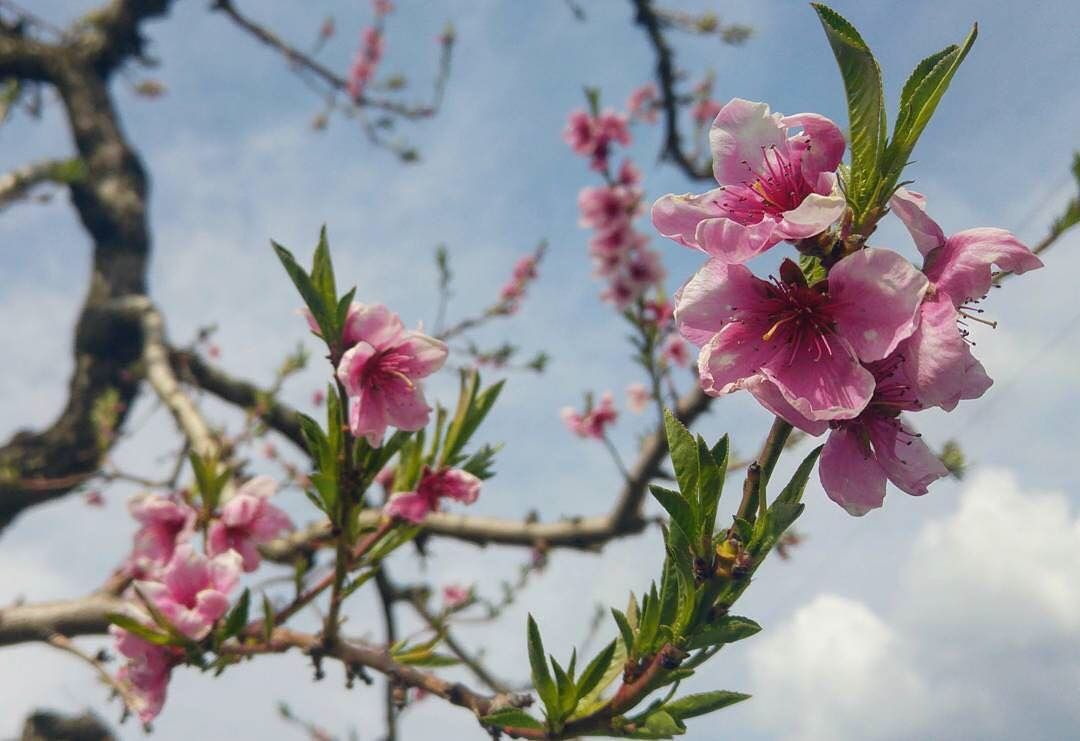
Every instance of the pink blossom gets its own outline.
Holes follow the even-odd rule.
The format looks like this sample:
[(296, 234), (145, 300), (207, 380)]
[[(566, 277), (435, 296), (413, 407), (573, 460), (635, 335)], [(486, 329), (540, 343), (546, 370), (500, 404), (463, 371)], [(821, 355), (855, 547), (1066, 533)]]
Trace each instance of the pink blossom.
[(381, 446), (387, 427), (391, 425), (407, 431), (419, 430), (427, 424), (431, 410), (425, 400), (419, 380), (432, 374), (444, 365), (448, 352), (445, 343), (416, 331), (406, 331), (398, 316), (382, 305), (360, 306), (348, 318), (345, 335), (356, 339), (356, 343), (343, 355), (336, 374), (345, 387), (350, 400), (349, 423), (352, 434), (366, 437), (371, 447)]
[(210, 558), (192, 549), (190, 545), (185, 543), (177, 547), (171, 559), (161, 572), (159, 581), (141, 581), (136, 583), (142, 593), (164, 616), (174, 627), (189, 638), (200, 640), (208, 634), (212, 625), (228, 611), (229, 605), (228, 593), (235, 587), (243, 564), (240, 554), (231, 550)]
[(883, 504), (887, 480), (910, 495), (926, 494), (930, 483), (948, 474), (947, 470), (922, 439), (901, 417), (901, 413), (921, 410), (925, 406), (917, 396), (902, 354), (898, 352), (886, 359), (867, 365), (876, 383), (872, 399), (863, 411), (854, 419), (825, 422), (807, 420), (785, 403), (781, 395), (765, 381), (754, 386), (755, 395), (770, 409), (810, 434), (821, 434), (827, 425), (831, 430), (820, 459), (819, 476), (826, 494), (853, 515), (859, 516)]
[(375, 14), (378, 16), (385, 16), (394, 11), (394, 3), (390, 0), (372, 0), (373, 9)]
[(325, 393), (321, 390), (317, 390), (312, 393), (312, 405), (316, 407), (320, 407), (324, 403), (325, 399)]
[(651, 124), (656, 123), (658, 116), (657, 106), (658, 100), (658, 92), (655, 84), (647, 83), (635, 89), (629, 97), (626, 105), (630, 118), (639, 120)]
[[(835, 172), (844, 152), (843, 134), (832, 121), (817, 114), (805, 113), (786, 117), (771, 113), (768, 105), (734, 98), (718, 112), (710, 131), (714, 175), (720, 187), (700, 195), (665, 195), (653, 205), (652, 218), (657, 231), (683, 245), (700, 250), (729, 263), (743, 263), (783, 240), (795, 240), (813, 236), (829, 228), (846, 210), (846, 200), (838, 190)], [(795, 127), (800, 133), (787, 135)]]
[(422, 522), (429, 512), (439, 511), (441, 498), (449, 498), (464, 504), (472, 504), (478, 498), (481, 484), (480, 479), (464, 470), (452, 469), (432, 470), (426, 467), (415, 491), (394, 493), (384, 508), (384, 514), (417, 523)]
[(374, 477), (374, 482), (381, 486), (389, 494), (396, 476), (396, 468), (393, 466), (386, 466)]
[(129, 513), (142, 525), (134, 536), (134, 546), (129, 562), (138, 576), (150, 575), (170, 561), (178, 544), (187, 542), (193, 536), (197, 512), (177, 497), (146, 494), (132, 498), (128, 505)]
[(102, 494), (100, 490), (92, 490), (85, 493), (83, 497), (84, 503), (88, 506), (97, 507), (99, 508), (104, 506), (105, 502), (104, 496)]
[(361, 33), (361, 43), (350, 67), (347, 82), (347, 90), (351, 98), (357, 100), (361, 98), (366, 87), (374, 75), (375, 71), (383, 56), (385, 47), (384, 38), (379, 28), (373, 27), (365, 27)]
[(687, 367), (690, 362), (689, 352), (686, 344), (678, 334), (670, 334), (664, 342), (661, 351), (662, 357), (670, 363), (682, 367)]
[(143, 724), (149, 724), (162, 710), (166, 697), (167, 687), (173, 667), (181, 661), (182, 656), (177, 648), (154, 645), (116, 626), (110, 626), (109, 631), (113, 635), (117, 652), (128, 660), (117, 672), (117, 680), (130, 688), (133, 710)]
[(444, 586), (442, 592), (443, 605), (445, 610), (452, 610), (461, 606), (468, 602), (472, 597), (472, 589), (457, 584)]
[(645, 301), (645, 309), (644, 314), (646, 320), (659, 327), (666, 325), (674, 317), (674, 308), (672, 304), (665, 299), (658, 299)]
[(611, 144), (616, 143), (626, 146), (630, 144), (631, 139), (626, 116), (608, 109), (595, 117), (581, 109), (572, 112), (563, 133), (563, 139), (575, 153), (590, 158), (592, 168), (599, 171), (606, 171)]
[(992, 265), (1019, 274), (1042, 267), (1042, 261), (1008, 231), (992, 228), (967, 229), (946, 238), (942, 228), (925, 213), (925, 198), (918, 193), (900, 187), (890, 202), (890, 207), (907, 227), (924, 259), (923, 271), (931, 283), (928, 295), (921, 308), (919, 328), (903, 348), (911, 376), (921, 399), (929, 406), (939, 406), (948, 411), (952, 410), (960, 400), (978, 398), (993, 384), (981, 364), (972, 354), (966, 338), (968, 330), (961, 327), (968, 321), (987, 322), (978, 316), (983, 311), (975, 306), (990, 290), (993, 278)]
[(580, 217), (579, 224), (583, 227), (604, 230), (619, 226), (629, 221), (632, 217), (638, 201), (638, 194), (630, 189), (623, 187), (596, 186), (583, 188), (579, 193), (578, 202)]
[(927, 290), (927, 279), (899, 255), (886, 249), (866, 248), (840, 260), (832, 269), (827, 280), (809, 287), (797, 265), (788, 259), (780, 266), (780, 278), (764, 282), (742, 265), (730, 265), (714, 257), (676, 294), (676, 322), (683, 337), (702, 348), (698, 364), (701, 385), (710, 395), (719, 395), (747, 387), (747, 382), (759, 375), (774, 383), (788, 404), (811, 420), (849, 419), (858, 415), (871, 399), (875, 379), (860, 363), (884, 359), (915, 331), (919, 304)]
[(618, 415), (611, 392), (605, 392), (602, 396), (599, 404), (587, 408), (584, 414), (578, 412), (570, 407), (563, 408), (560, 414), (568, 429), (578, 436), (584, 438), (603, 439), (606, 429), (616, 421)]
[[(641, 184), (643, 176), (640, 169), (629, 159), (625, 159), (622, 163), (616, 178), (619, 184), (631, 188), (635, 188)], [(640, 194), (640, 189), (633, 192)]]
[(639, 414), (645, 411), (652, 397), (651, 393), (644, 383), (636, 382), (627, 386), (626, 392), (628, 409), (635, 414)]
[(208, 552), (215, 556), (233, 550), (240, 554), (244, 571), (250, 572), (257, 569), (261, 560), (257, 546), (273, 539), (283, 532), (293, 528), (292, 522), (284, 512), (269, 502), (269, 497), (276, 493), (277, 483), (268, 476), (257, 476), (244, 483), (221, 509), (220, 518), (213, 522), (208, 531)]

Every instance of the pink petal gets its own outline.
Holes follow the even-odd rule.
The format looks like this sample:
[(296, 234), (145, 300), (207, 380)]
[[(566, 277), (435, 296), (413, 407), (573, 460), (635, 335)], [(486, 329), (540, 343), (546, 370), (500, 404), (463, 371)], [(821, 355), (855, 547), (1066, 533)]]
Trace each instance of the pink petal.
[(403, 353), (409, 357), (406, 367), (401, 370), (413, 379), (426, 377), (439, 370), (444, 364), (448, 355), (448, 349), (445, 343), (441, 341), (418, 332), (408, 332), (404, 340), (397, 347), (397, 351)]
[(421, 523), (432, 508), (428, 500), (415, 491), (405, 493), (398, 493), (392, 496), (384, 508), (384, 514), (391, 517), (398, 517), (416, 523)]
[(991, 265), (997, 265), (1001, 269), (1019, 274), (1042, 267), (1043, 263), (1009, 231), (995, 228), (978, 228), (958, 232), (947, 239), (943, 248), (928, 255), (924, 269), (928, 278), (934, 283), (937, 291), (947, 294), (957, 306), (971, 300), (981, 298), (989, 292), (992, 280)]
[(860, 438), (861, 426), (852, 425), (833, 430), (823, 449), (819, 463), (819, 478), (828, 496), (852, 515), (861, 516), (882, 505), (885, 496), (886, 474), (873, 456), (867, 443)]
[(411, 431), (418, 430), (426, 426), (429, 420), (431, 409), (427, 404), (421, 387), (416, 383), (410, 388), (401, 383), (385, 389), (385, 400), (388, 423), (402, 430)]
[(784, 147), (786, 143), (786, 128), (780, 121), (780, 116), (770, 113), (769, 105), (734, 98), (721, 109), (715, 118), (709, 133), (710, 146), (713, 154), (713, 170), (715, 178), (722, 185), (742, 183), (751, 171), (755, 173), (760, 171), (763, 163), (763, 150), (773, 146)]
[(922, 194), (899, 187), (889, 202), (890, 208), (900, 219), (908, 229), (920, 253), (925, 257), (933, 250), (945, 244), (945, 236), (940, 226), (925, 213), (926, 198)]
[(221, 521), (230, 528), (249, 527), (258, 515), (265, 503), (265, 499), (239, 492), (226, 502), (221, 511)]
[(377, 349), (365, 341), (360, 341), (344, 353), (337, 369), (337, 377), (345, 387), (347, 393), (351, 396), (360, 396), (363, 388), (362, 384), (365, 367), (377, 353)]
[(210, 584), (214, 589), (227, 594), (235, 587), (239, 579), (242, 564), (240, 554), (227, 552), (211, 559), (209, 564), (210, 570)]
[(734, 318), (739, 310), (746, 311), (758, 306), (765, 297), (766, 284), (755, 276), (743, 265), (730, 265), (721, 260), (713, 258), (697, 271), (675, 296), (675, 321), (682, 336), (699, 347), (708, 343), (723, 326)]
[(351, 432), (357, 436), (364, 436), (372, 447), (380, 447), (388, 424), (385, 400), (382, 395), (369, 391), (351, 399), (350, 414), (349, 419)]
[(864, 409), (871, 399), (875, 386), (873, 375), (858, 362), (852, 350), (842, 338), (833, 336), (830, 340), (831, 351), (822, 353), (819, 358), (817, 350), (808, 344), (792, 355), (787, 345), (781, 345), (778, 352), (761, 369), (762, 374), (774, 383), (784, 398), (798, 413), (811, 420), (837, 420), (854, 418)]
[(711, 395), (721, 395), (742, 388), (742, 382), (754, 375), (783, 348), (777, 343), (770, 343), (761, 338), (767, 328), (755, 323), (736, 322), (726, 325), (702, 349), (697, 363), (702, 388)]
[(829, 429), (828, 421), (811, 420), (801, 414), (785, 399), (783, 395), (775, 385), (763, 376), (759, 375), (751, 378), (744, 382), (743, 387), (751, 393), (760, 404), (773, 414), (783, 419), (799, 429), (813, 436), (821, 435)]
[(784, 213), (782, 219), (776, 228), (776, 234), (787, 240), (800, 239), (816, 235), (826, 230), (841, 218), (847, 207), (846, 198), (838, 192), (828, 195), (813, 193), (807, 196), (797, 208)]
[(475, 502), (479, 495), (481, 483), (480, 479), (464, 470), (452, 469), (442, 474), (443, 482), (442, 495), (465, 504), (471, 504)]
[(280, 533), (293, 529), (293, 523), (287, 514), (276, 506), (267, 503), (252, 527), (252, 535), (257, 542), (262, 543), (277, 537)]
[(207, 536), (207, 549), (210, 555), (213, 556), (226, 552), (230, 547), (227, 541), (228, 529), (222, 521), (216, 520), (210, 525)]
[(831, 173), (836, 170), (842, 159), (845, 149), (845, 140), (842, 132), (834, 122), (823, 116), (813, 113), (800, 113), (781, 118), (781, 125), (787, 128), (803, 128), (802, 135), (789, 138), (788, 146), (801, 163), (802, 174), (808, 182), (814, 183), (820, 173)]
[(404, 327), (398, 315), (390, 311), (386, 306), (379, 304), (369, 306), (355, 302), (351, 307), (347, 316), (343, 334), (346, 346), (362, 340), (377, 350), (382, 350), (395, 343), (404, 331)]
[(778, 223), (773, 217), (767, 217), (755, 224), (745, 225), (723, 217), (704, 220), (698, 225), (695, 238), (701, 250), (724, 262), (733, 264), (745, 262), (768, 250), (784, 238), (780, 232)]
[(944, 465), (919, 436), (918, 436), (898, 418), (894, 420), (871, 421), (865, 426), (872, 441), (877, 460), (893, 484), (910, 495), (922, 495), (927, 493), (929, 484), (949, 474)]
[(190, 545), (184, 544), (177, 547), (171, 560), (165, 569), (163, 582), (174, 599), (180, 602), (189, 603), (191, 599), (209, 583), (210, 573), (207, 558), (194, 550)]
[(882, 359), (892, 353), (899, 343), (914, 332), (917, 320), (917, 310), (929, 284), (926, 277), (899, 254), (886, 249), (866, 248), (840, 260), (829, 273), (829, 289), (838, 333), (848, 340), (861, 360), (868, 362)]
[(958, 313), (947, 295), (939, 294), (924, 301), (920, 310), (920, 323), (914, 334), (902, 344), (899, 352), (904, 356), (906, 371), (913, 383), (918, 400), (926, 407), (938, 406), (947, 411), (954, 409), (960, 400), (979, 398), (993, 383), (982, 365), (972, 354), (968, 344), (961, 335), (957, 325)]
[(208, 626), (226, 614), (230, 606), (229, 600), (225, 594), (215, 590), (209, 589), (200, 592), (196, 599), (196, 605), (195, 610)]
[(720, 189), (715, 189), (700, 195), (686, 194), (679, 195), (671, 194), (663, 196), (654, 203), (651, 213), (652, 223), (660, 234), (675, 241), (681, 245), (697, 249), (702, 249), (697, 241), (696, 234), (699, 223), (706, 219), (716, 217), (727, 213), (719, 204), (724, 192)]

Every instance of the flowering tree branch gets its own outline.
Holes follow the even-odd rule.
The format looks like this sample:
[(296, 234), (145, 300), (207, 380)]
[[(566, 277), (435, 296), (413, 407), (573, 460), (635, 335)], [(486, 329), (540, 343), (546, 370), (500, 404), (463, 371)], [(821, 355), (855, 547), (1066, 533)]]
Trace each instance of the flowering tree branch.
[(0, 210), (27, 197), (32, 190), (39, 185), (47, 183), (65, 185), (81, 176), (82, 168), (77, 159), (57, 159), (40, 161), (24, 166), (0, 176)]

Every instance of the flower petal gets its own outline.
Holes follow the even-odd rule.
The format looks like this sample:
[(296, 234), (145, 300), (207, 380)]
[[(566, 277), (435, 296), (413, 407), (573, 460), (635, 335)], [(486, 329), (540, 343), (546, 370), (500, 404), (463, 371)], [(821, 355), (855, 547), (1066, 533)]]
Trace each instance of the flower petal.
[(890, 208), (905, 225), (912, 237), (920, 253), (925, 257), (933, 250), (945, 244), (945, 236), (940, 226), (925, 213), (926, 198), (922, 194), (899, 187), (889, 202)]
[(954, 409), (960, 400), (979, 398), (993, 383), (982, 365), (972, 354), (968, 344), (961, 335), (957, 326), (958, 312), (947, 295), (939, 294), (923, 302), (920, 311), (920, 323), (914, 334), (902, 344), (899, 351), (904, 357), (905, 370), (913, 383), (918, 400), (925, 407), (938, 406), (947, 411)]
[(878, 462), (892, 483), (910, 495), (922, 495), (927, 493), (929, 484), (938, 479), (948, 475), (948, 471), (940, 460), (914, 431), (898, 418), (890, 420), (877, 420), (869, 422), (866, 426)]
[(869, 447), (860, 437), (861, 425), (848, 425), (832, 431), (823, 449), (819, 463), (819, 478), (828, 496), (852, 515), (861, 516), (882, 505), (885, 496), (886, 474), (873, 456)]
[(754, 224), (746, 225), (728, 218), (719, 217), (704, 220), (698, 225), (695, 237), (700, 249), (710, 255), (727, 263), (736, 264), (745, 262), (768, 250), (784, 238), (778, 231), (778, 222), (772, 217), (767, 217)]
[(755, 277), (750, 270), (741, 265), (731, 265), (714, 258), (701, 267), (675, 295), (675, 319), (677, 327), (684, 338), (700, 347), (709, 342), (716, 333), (740, 311), (750, 310), (759, 305), (765, 296), (765, 282)]
[(887, 249), (865, 248), (839, 261), (829, 273), (829, 291), (838, 333), (849, 341), (860, 359), (867, 362), (883, 359), (915, 331), (919, 305), (929, 285), (926, 277), (900, 255)]
[(734, 98), (721, 109), (715, 118), (709, 133), (709, 139), (713, 157), (713, 172), (718, 183), (725, 185), (742, 183), (752, 173), (760, 172), (763, 161), (763, 150), (773, 146), (782, 147), (786, 142), (786, 127), (781, 124), (779, 115), (771, 113), (768, 104)]
[(705, 219), (717, 217), (725, 213), (719, 202), (724, 193), (721, 189), (715, 189), (700, 195), (687, 193), (682, 195), (670, 194), (660, 198), (652, 205), (651, 216), (653, 225), (662, 236), (669, 238), (684, 246), (701, 249), (696, 238), (698, 224)]
[(417, 492), (394, 493), (384, 508), (384, 514), (391, 517), (398, 517), (416, 523), (420, 523), (432, 509), (430, 503)]
[(445, 364), (448, 354), (448, 348), (444, 342), (416, 331), (407, 333), (403, 341), (395, 348), (409, 357), (408, 361), (402, 371), (411, 378), (423, 378), (439, 370)]
[(785, 212), (775, 232), (785, 239), (800, 239), (816, 235), (824, 231), (841, 218), (847, 207), (846, 198), (836, 190), (830, 195), (811, 193), (795, 209)]
[(352, 303), (346, 318), (343, 336), (346, 346), (362, 341), (366, 342), (377, 350), (382, 350), (395, 343), (405, 329), (399, 317), (382, 304), (368, 305)]
[(751, 377), (777, 353), (778, 346), (761, 339), (766, 328), (759, 325), (742, 322), (735, 322), (725, 325), (702, 349), (697, 362), (701, 386), (710, 395), (722, 395), (742, 388), (741, 382)]
[(245, 495), (261, 498), (269, 498), (277, 491), (277, 482), (272, 477), (265, 475), (258, 475), (245, 482), (237, 491), (236, 496)]
[(1011, 233), (1003, 229), (991, 228), (977, 228), (959, 232), (949, 237), (942, 248), (928, 255), (924, 268), (926, 275), (935, 285), (937, 291), (947, 294), (957, 306), (971, 300), (982, 298), (989, 292), (992, 282), (991, 265), (997, 265), (1000, 269), (1020, 274), (1043, 266), (1042, 261), (1036, 256)]
[(851, 347), (840, 336), (830, 339), (831, 351), (819, 354), (810, 344), (791, 354), (786, 344), (781, 346), (772, 359), (761, 367), (762, 374), (774, 383), (784, 398), (798, 413), (811, 420), (838, 420), (855, 418), (866, 406), (872, 397), (875, 385), (873, 375), (858, 362)]
[(427, 404), (422, 390), (419, 384), (414, 384), (410, 387), (402, 382), (384, 388), (387, 421), (392, 425), (402, 430), (413, 431), (423, 428), (428, 422), (430, 415), (431, 409)]
[(828, 421), (811, 420), (799, 413), (784, 397), (775, 384), (763, 376), (759, 375), (748, 379), (743, 383), (743, 387), (751, 393), (760, 404), (773, 414), (783, 419), (799, 429), (813, 436), (818, 436), (828, 430), (829, 425)]
[(376, 348), (366, 341), (359, 341), (343, 354), (336, 371), (337, 377), (345, 387), (347, 393), (351, 396), (357, 396), (361, 394), (363, 387), (362, 383), (365, 369), (377, 352)]
[(801, 164), (801, 170), (805, 179), (813, 184), (821, 172), (834, 172), (842, 160), (845, 149), (845, 140), (842, 132), (836, 124), (828, 118), (816, 113), (801, 113), (782, 117), (781, 124), (786, 128), (802, 127), (802, 134), (790, 138), (788, 142), (789, 149)]
[(349, 413), (350, 431), (357, 436), (364, 436), (372, 447), (380, 447), (388, 425), (386, 405), (383, 395), (368, 391), (352, 398)]

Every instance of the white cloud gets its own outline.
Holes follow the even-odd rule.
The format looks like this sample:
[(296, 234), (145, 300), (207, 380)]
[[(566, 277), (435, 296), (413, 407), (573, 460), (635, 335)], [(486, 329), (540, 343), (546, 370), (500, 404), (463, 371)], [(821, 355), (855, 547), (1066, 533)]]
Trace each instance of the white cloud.
[(821, 594), (749, 649), (749, 664), (756, 697), (751, 711), (756, 724), (786, 739), (814, 740), (936, 738), (1063, 738), (1080, 723), (1080, 522), (1063, 493), (1022, 492), (1014, 475), (1002, 470), (982, 471), (966, 484), (955, 513), (926, 524), (912, 542), (890, 610), (874, 610), (860, 600)]

